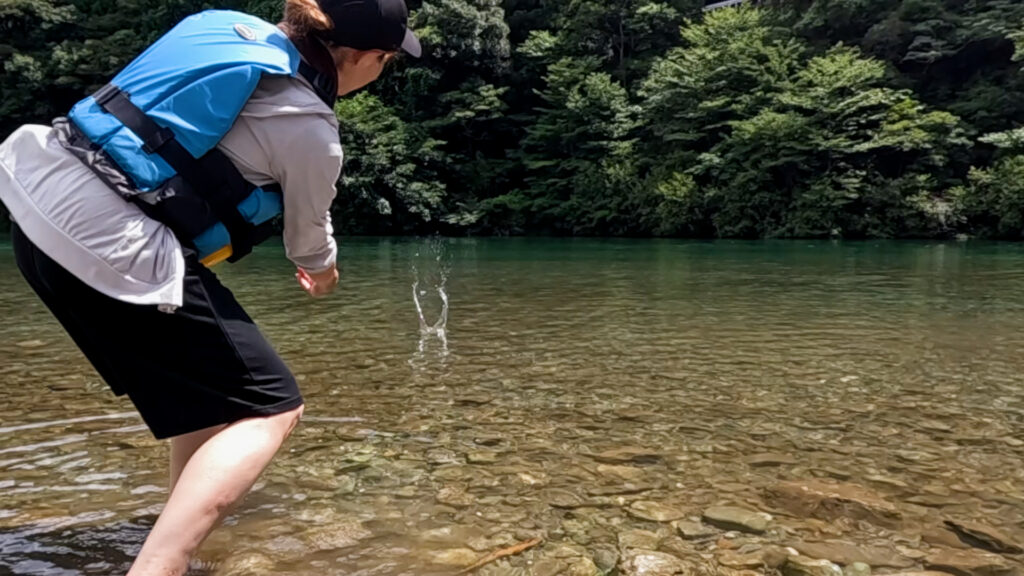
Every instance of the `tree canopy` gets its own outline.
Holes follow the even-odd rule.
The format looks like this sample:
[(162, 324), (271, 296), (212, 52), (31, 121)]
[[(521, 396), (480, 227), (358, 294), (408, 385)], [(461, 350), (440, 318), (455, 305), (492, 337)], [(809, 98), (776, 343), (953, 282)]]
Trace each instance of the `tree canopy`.
[[(426, 0), (410, 2), (411, 22), (425, 45), (423, 59), (400, 58), (379, 82), (336, 105), (347, 161), (333, 213), (341, 233), (539, 234), (716, 237), (949, 237), (960, 235), (1018, 240), (1024, 233), (1024, 6), (1016, 0), (771, 0), (706, 12), (697, 0)], [(0, 0), (0, 138), (26, 122), (46, 123), (99, 86), (183, 16), (208, 7), (236, 8), (276, 21), (282, 9), (280, 0), (190, 1)]]

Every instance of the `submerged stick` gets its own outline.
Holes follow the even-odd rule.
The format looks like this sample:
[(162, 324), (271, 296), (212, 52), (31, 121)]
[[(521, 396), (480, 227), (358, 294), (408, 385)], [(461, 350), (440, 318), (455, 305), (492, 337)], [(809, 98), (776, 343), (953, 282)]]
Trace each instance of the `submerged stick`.
[(503, 558), (519, 554), (538, 545), (543, 541), (542, 538), (536, 538), (523, 542), (504, 549), (497, 550), (488, 554), (470, 566), (458, 572), (456, 576), (460, 576), (471, 573), (488, 564)]

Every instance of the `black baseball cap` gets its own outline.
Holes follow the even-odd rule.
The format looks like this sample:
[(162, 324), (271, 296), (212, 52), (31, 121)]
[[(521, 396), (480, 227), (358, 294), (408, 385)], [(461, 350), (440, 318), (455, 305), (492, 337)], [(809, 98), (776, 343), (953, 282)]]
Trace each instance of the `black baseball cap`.
[(362, 50), (382, 50), (390, 52), (402, 50), (414, 57), (419, 57), (422, 52), (420, 42), (407, 25), (408, 11), (404, 0), (318, 0), (321, 11), (331, 19), (334, 26), (332, 30), (325, 32), (326, 38), (336, 45)]

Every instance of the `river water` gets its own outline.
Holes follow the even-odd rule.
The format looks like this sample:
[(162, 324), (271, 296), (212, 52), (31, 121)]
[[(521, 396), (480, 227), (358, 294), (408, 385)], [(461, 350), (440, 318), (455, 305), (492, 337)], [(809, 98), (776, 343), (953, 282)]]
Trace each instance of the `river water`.
[[(355, 239), (343, 241), (341, 290), (329, 299), (314, 301), (299, 290), (280, 246), (263, 247), (242, 263), (218, 267), (218, 271), (299, 377), (307, 403), (306, 419), (248, 498), (211, 537), (195, 563), (194, 574), (450, 574), (492, 551), (540, 536), (542, 545), (485, 566), (483, 574), (587, 574), (599, 571), (646, 572), (622, 564), (637, 539), (657, 534), (653, 548), (706, 568), (735, 540), (751, 551), (762, 544), (839, 538), (860, 546), (886, 544), (918, 569), (940, 545), (921, 536), (945, 520), (979, 522), (1014, 539), (1024, 527), (1024, 246), (954, 243), (710, 242), (557, 240), (428, 240)], [(167, 446), (151, 439), (127, 400), (113, 396), (19, 277), (8, 242), (0, 247), (0, 574), (112, 574), (127, 567), (166, 497)], [(841, 517), (805, 518), (769, 499), (767, 490), (781, 481), (813, 481), (856, 484), (905, 511), (901, 525), (884, 529)], [(712, 528), (705, 539), (681, 539), (668, 520), (698, 520), (708, 507), (722, 503), (772, 513), (772, 528), (756, 538)]]

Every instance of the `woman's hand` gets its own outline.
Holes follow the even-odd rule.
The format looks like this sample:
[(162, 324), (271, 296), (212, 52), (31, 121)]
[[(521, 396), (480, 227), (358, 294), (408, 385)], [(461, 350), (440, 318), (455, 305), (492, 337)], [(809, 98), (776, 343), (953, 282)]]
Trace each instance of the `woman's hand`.
[(337, 285), (339, 281), (339, 275), (336, 266), (332, 265), (329, 269), (316, 273), (310, 273), (299, 267), (296, 276), (301, 287), (311, 296), (316, 298), (324, 296), (330, 293)]

